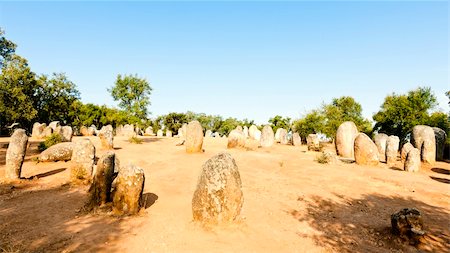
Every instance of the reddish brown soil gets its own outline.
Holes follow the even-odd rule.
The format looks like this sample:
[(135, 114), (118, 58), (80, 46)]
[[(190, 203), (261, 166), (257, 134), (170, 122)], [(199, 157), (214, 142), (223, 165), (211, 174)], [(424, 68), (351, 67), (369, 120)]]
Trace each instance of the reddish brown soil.
[[(419, 173), (409, 173), (381, 164), (376, 167), (359, 166), (353, 163), (321, 164), (314, 161), (318, 153), (306, 151), (306, 147), (298, 147), (277, 145), (270, 149), (244, 150), (228, 150), (235, 159), (240, 170), (245, 200), (240, 219), (233, 225), (206, 229), (192, 222), (191, 200), (202, 163), (219, 152), (226, 150), (226, 139), (205, 139), (204, 146), (205, 152), (200, 154), (186, 154), (183, 146), (176, 146), (178, 139), (168, 138), (143, 137), (144, 144), (131, 144), (120, 138), (115, 139), (115, 151), (122, 164), (132, 162), (144, 169), (146, 177), (144, 192), (146, 206), (138, 216), (117, 218), (106, 212), (87, 214), (81, 211), (86, 200), (88, 185), (70, 185), (69, 162), (37, 163), (32, 159), (37, 155), (37, 142), (33, 141), (28, 151), (22, 174), (25, 179), (16, 182), (0, 184), (0, 251), (13, 252), (416, 252), (420, 251), (447, 252), (450, 247), (450, 163), (438, 162), (433, 166), (424, 166)], [(411, 246), (390, 234), (390, 214), (404, 207), (414, 207), (423, 212), (427, 235), (418, 247)], [(1, 145), (8, 142), (8, 138), (0, 138), (0, 179), (3, 175), (6, 149)], [(90, 137), (98, 148), (97, 155), (104, 153), (97, 137)]]

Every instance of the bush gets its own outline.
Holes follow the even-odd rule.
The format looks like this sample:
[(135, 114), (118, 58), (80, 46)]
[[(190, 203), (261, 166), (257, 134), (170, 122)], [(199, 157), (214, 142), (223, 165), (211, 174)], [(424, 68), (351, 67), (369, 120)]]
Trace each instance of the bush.
[(332, 154), (329, 152), (322, 152), (321, 154), (317, 156), (315, 160), (319, 163), (322, 164), (326, 164), (331, 163), (333, 158), (333, 154)]
[(56, 144), (62, 142), (62, 138), (60, 134), (54, 133), (53, 134), (47, 137), (44, 142), (40, 143), (38, 148), (41, 152), (45, 150), (51, 146)]
[(132, 137), (128, 139), (130, 140), (127, 140), (131, 143), (138, 144), (142, 144), (143, 141), (141, 141), (143, 140), (135, 136)]

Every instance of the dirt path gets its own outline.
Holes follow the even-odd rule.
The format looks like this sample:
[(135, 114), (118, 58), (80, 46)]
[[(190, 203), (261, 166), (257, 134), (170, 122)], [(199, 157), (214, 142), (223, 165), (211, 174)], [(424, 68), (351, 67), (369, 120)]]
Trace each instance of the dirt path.
[[(108, 214), (86, 214), (79, 212), (86, 199), (87, 186), (73, 186), (69, 184), (69, 162), (47, 163), (36, 164), (33, 160), (37, 143), (31, 146), (23, 167), (23, 176), (30, 179), (15, 183), (0, 185), (0, 246), (4, 251), (37, 252), (418, 252), (416, 248), (406, 245), (390, 235), (390, 214), (404, 207), (415, 207), (422, 211), (428, 234), (420, 250), (434, 252), (446, 252), (450, 246), (450, 163), (440, 162), (417, 173), (408, 173), (391, 168), (383, 164), (377, 167), (367, 167), (343, 163), (321, 165), (314, 161), (317, 152), (306, 152), (306, 147), (281, 146), (253, 151), (237, 150), (228, 150), (235, 159), (240, 171), (243, 185), (244, 203), (240, 219), (234, 225), (206, 230), (192, 222), (191, 199), (202, 164), (213, 155), (226, 150), (226, 139), (206, 138), (204, 144), (205, 154), (185, 154), (184, 147), (175, 145), (179, 140), (175, 138), (144, 137), (144, 144), (129, 144), (125, 139), (115, 138), (115, 151), (122, 164), (132, 162), (144, 169), (146, 176), (145, 188), (146, 208), (136, 217), (115, 218)], [(5, 148), (0, 148), (0, 177), (3, 172)], [(96, 146), (100, 144), (97, 137), (90, 137)], [(8, 140), (0, 137), (0, 144)], [(98, 149), (98, 155), (106, 151)]]

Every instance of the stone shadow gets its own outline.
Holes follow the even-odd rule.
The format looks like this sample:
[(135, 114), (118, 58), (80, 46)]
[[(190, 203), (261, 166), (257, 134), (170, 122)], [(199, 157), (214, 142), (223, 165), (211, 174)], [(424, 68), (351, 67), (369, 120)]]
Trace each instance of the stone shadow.
[[(450, 211), (444, 208), (430, 205), (412, 198), (405, 198), (397, 196), (372, 195), (366, 195), (361, 198), (349, 198), (336, 195), (337, 200), (325, 199), (315, 195), (309, 200), (300, 199), (307, 206), (298, 210), (289, 210), (292, 217), (299, 221), (308, 223), (316, 232), (297, 233), (302, 237), (312, 238), (316, 244), (334, 252), (447, 252), (450, 247), (450, 229), (448, 225), (450, 221)], [(391, 234), (390, 215), (406, 207), (418, 208), (421, 212), (424, 220), (426, 234), (419, 245), (414, 246)]]

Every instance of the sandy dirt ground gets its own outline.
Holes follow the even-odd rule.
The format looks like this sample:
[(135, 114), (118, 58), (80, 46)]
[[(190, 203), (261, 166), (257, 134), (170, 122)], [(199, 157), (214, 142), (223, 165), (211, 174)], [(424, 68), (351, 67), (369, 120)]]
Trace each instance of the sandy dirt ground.
[[(361, 166), (351, 163), (319, 164), (314, 160), (319, 153), (306, 151), (306, 146), (299, 147), (278, 145), (268, 149), (246, 150), (226, 150), (226, 139), (205, 138), (203, 154), (186, 154), (183, 146), (176, 146), (180, 139), (170, 138), (142, 137), (144, 144), (131, 144), (123, 138), (114, 138), (115, 151), (122, 164), (133, 163), (144, 169), (146, 178), (144, 192), (145, 206), (136, 217), (115, 217), (106, 212), (84, 213), (82, 208), (87, 198), (88, 185), (70, 185), (70, 162), (36, 163), (38, 141), (31, 139), (22, 173), (24, 179), (16, 182), (0, 184), (0, 251), (11, 252), (448, 252), (450, 244), (450, 163), (438, 162), (433, 166), (423, 166), (420, 172), (411, 174), (381, 163), (378, 167)], [(240, 171), (243, 186), (244, 202), (240, 218), (234, 224), (206, 229), (192, 221), (191, 202), (202, 164), (211, 157), (222, 151), (228, 151), (235, 159)], [(390, 234), (390, 215), (404, 207), (415, 207), (422, 212), (427, 233), (422, 243), (416, 248)], [(0, 138), (0, 178), (4, 172), (7, 138)], [(100, 148), (98, 137), (90, 137), (97, 148), (97, 157), (106, 152)]]

